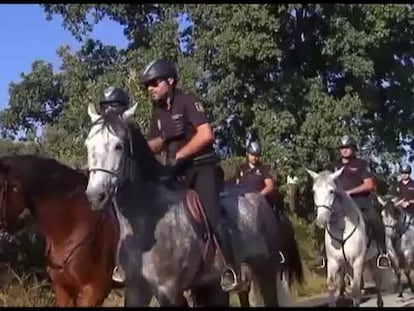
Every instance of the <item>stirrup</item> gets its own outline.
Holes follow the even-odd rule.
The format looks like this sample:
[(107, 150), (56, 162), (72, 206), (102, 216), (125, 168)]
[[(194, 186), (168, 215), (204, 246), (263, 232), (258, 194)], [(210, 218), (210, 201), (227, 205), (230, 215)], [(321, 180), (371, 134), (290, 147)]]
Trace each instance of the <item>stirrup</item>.
[(123, 283), (125, 280), (125, 276), (123, 274), (122, 270), (120, 270), (118, 266), (115, 266), (112, 273), (112, 280), (118, 283)]
[[(376, 262), (377, 268), (382, 269), (389, 269), (391, 267), (391, 263), (389, 258), (387, 254), (380, 254), (377, 258)], [(387, 261), (387, 267), (384, 267), (380, 265), (381, 258), (382, 260), (384, 257)]]
[(280, 264), (282, 264), (286, 263), (285, 257), (281, 251), (278, 252), (281, 259), (280, 262)]
[(322, 264), (318, 266), (315, 267), (318, 269), (324, 269), (326, 266), (326, 262), (325, 258), (321, 256), (320, 258), (322, 259)]
[[(227, 267), (223, 272), (221, 275), (221, 286), (224, 291), (228, 292), (236, 289), (239, 285), (237, 274), (233, 268), (231, 267)], [(231, 274), (233, 279), (233, 283), (230, 285), (224, 286), (223, 283), (224, 279), (224, 275), (230, 272)]]

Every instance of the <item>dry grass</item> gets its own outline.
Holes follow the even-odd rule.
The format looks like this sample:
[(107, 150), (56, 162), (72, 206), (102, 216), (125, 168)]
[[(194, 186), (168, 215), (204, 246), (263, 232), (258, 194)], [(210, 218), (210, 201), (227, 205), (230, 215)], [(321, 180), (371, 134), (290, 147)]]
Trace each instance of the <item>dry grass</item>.
[[(2, 286), (0, 294), (0, 307), (49, 307), (54, 305), (54, 298), (48, 281), (39, 279), (33, 274), (20, 276), (9, 267), (4, 266), (0, 277)], [(303, 287), (293, 286), (291, 293), (292, 296), (298, 298), (320, 293), (324, 288), (324, 278), (305, 269), (305, 276), (306, 282)], [(118, 307), (123, 305), (124, 290), (120, 289), (116, 289), (108, 296), (104, 303), (104, 307)], [(239, 306), (238, 296), (232, 295), (230, 299), (231, 305), (235, 307)], [(153, 300), (150, 305), (157, 306), (156, 300)]]

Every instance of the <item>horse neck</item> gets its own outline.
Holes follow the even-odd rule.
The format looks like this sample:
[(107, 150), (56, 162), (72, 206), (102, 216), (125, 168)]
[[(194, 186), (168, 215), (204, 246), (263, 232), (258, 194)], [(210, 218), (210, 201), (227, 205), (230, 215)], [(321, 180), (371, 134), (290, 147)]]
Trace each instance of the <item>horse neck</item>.
[(128, 127), (131, 135), (132, 151), (132, 155), (131, 159), (134, 163), (134, 173), (140, 180), (140, 182), (151, 182), (158, 181), (159, 177), (161, 176), (164, 169), (163, 165), (158, 161), (149, 146), (145, 138), (135, 126), (134, 124), (128, 122)]
[(344, 218), (350, 221), (351, 223), (356, 224), (358, 223), (358, 218), (362, 218), (362, 213), (352, 198), (348, 195), (345, 192), (341, 187), (337, 187), (337, 195), (335, 196), (334, 205), (334, 210), (343, 210), (344, 214)]

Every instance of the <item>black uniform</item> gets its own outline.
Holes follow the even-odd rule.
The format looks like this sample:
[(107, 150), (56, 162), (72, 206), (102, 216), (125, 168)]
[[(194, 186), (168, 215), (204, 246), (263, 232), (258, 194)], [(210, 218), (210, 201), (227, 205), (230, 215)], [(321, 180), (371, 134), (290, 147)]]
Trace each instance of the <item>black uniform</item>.
[[(370, 171), (368, 162), (364, 160), (353, 157), (345, 164), (338, 160), (339, 161), (334, 162), (334, 169), (337, 170), (344, 167), (343, 173), (338, 178), (339, 181), (344, 190), (349, 190), (362, 184), (364, 179), (373, 178), (372, 174)], [(371, 220), (374, 224), (375, 237), (379, 247), (382, 252), (386, 252), (385, 239), (385, 229), (380, 215), (372, 203), (370, 196), (370, 192), (352, 194), (351, 196), (369, 220)]]
[[(256, 192), (260, 192), (265, 186), (265, 180), (269, 178), (273, 178), (271, 174), (270, 175), (270, 170), (268, 166), (260, 163), (252, 168), (248, 163), (244, 163), (237, 169), (236, 174), (236, 178), (238, 178), (240, 182), (240, 185), (249, 191)], [(273, 206), (275, 203), (275, 193), (269, 193), (266, 197), (270, 205)]]
[[(410, 179), (406, 184), (401, 181), (398, 184), (397, 191), (399, 199), (403, 199), (407, 201), (414, 200), (414, 181)], [(405, 208), (406, 211), (412, 213), (414, 212), (414, 204), (410, 203), (408, 207)]]
[[(202, 106), (193, 95), (184, 92), (176, 88), (170, 109), (168, 110), (159, 106), (154, 106), (148, 139), (153, 139), (169, 133), (164, 133), (171, 128), (172, 118), (177, 116), (182, 117), (185, 127), (185, 134), (167, 143), (166, 149), (167, 157), (167, 163), (173, 163), (177, 151), (185, 145), (195, 135), (197, 127), (208, 122), (206, 115)], [(199, 196), (213, 230), (218, 226), (221, 219), (219, 204), (219, 197), (220, 187), (217, 166), (217, 158), (211, 143), (202, 150), (192, 157), (192, 164), (184, 171), (186, 184), (191, 188), (196, 191)]]

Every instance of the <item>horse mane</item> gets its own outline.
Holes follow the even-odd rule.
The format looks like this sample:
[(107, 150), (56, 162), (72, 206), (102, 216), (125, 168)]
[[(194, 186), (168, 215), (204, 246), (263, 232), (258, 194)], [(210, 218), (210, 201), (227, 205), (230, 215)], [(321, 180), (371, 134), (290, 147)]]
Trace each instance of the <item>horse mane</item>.
[(11, 174), (17, 178), (19, 182), (21, 182), (27, 197), (35, 196), (40, 197), (52, 195), (66, 195), (74, 190), (78, 187), (86, 188), (87, 182), (87, 176), (52, 158), (31, 154), (33, 155), (20, 155), (6, 156), (1, 158), (1, 162), (9, 169)]
[(129, 141), (131, 149), (132, 157), (139, 166), (139, 170), (145, 179), (151, 181), (158, 181), (164, 170), (164, 166), (157, 160), (149, 146), (137, 123), (130, 121), (124, 121), (119, 113), (111, 110), (102, 116), (102, 126), (105, 126), (109, 131), (113, 131), (118, 136), (129, 136), (130, 141)]
[[(347, 208), (348, 206), (354, 210), (358, 213), (358, 215), (362, 217), (362, 213), (358, 207), (355, 201), (348, 195), (346, 193), (339, 181), (340, 180), (336, 179), (333, 181), (335, 186), (336, 192), (337, 197), (338, 195), (338, 199), (342, 201), (346, 200), (350, 203), (345, 205)], [(333, 173), (329, 170), (325, 170), (319, 173), (319, 177), (315, 180), (315, 186), (318, 186), (331, 181), (331, 177), (329, 176)]]

